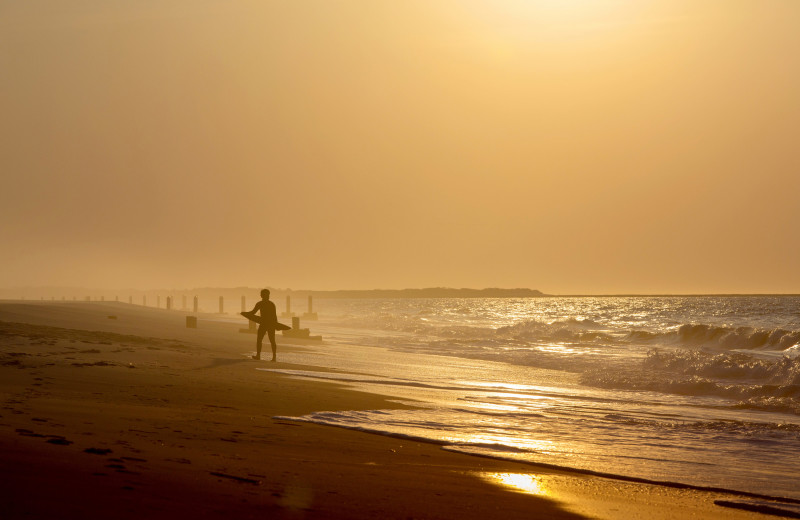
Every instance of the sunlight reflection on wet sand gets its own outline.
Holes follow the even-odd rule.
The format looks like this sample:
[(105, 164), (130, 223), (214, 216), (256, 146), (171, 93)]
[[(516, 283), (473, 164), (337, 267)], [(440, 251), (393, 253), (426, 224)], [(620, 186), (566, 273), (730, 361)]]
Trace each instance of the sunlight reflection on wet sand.
[(539, 496), (552, 497), (552, 492), (545, 486), (542, 478), (536, 475), (521, 473), (478, 473), (479, 477), (492, 483), (516, 491)]

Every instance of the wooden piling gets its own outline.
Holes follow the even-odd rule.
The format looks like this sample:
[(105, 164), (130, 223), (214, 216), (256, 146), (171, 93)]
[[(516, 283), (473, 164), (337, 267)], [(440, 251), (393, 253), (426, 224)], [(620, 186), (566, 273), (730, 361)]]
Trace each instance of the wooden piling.
[(308, 311), (302, 315), (304, 319), (312, 320), (316, 320), (319, 318), (318, 317), (317, 313), (313, 312), (313, 310), (312, 295), (308, 295)]
[(287, 294), (286, 299), (286, 309), (281, 315), (281, 317), (293, 317), (294, 315), (291, 311), (291, 298)]

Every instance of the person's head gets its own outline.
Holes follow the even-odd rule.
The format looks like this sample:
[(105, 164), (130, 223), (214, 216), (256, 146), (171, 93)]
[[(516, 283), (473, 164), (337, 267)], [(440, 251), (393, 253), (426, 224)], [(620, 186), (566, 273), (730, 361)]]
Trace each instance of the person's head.
[(267, 289), (263, 289), (260, 294), (261, 294), (261, 298), (265, 300), (269, 299), (270, 293), (271, 292)]

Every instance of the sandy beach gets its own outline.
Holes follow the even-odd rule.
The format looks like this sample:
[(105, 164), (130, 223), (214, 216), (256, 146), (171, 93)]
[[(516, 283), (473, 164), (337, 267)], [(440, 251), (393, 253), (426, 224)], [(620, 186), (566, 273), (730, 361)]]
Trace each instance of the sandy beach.
[(331, 383), (303, 380), (256, 368), (328, 369), (280, 363), (280, 353), (325, 346), (279, 338), (279, 363), (250, 360), (255, 337), (237, 332), (241, 325), (200, 318), (197, 330), (184, 327), (186, 313), (108, 302), (9, 302), (0, 303), (0, 476), (0, 518), (271, 518), (677, 518), (768, 518), (760, 514), (719, 507), (713, 501), (741, 499), (734, 495), (613, 480), (443, 451), (436, 445), (280, 419), (319, 411), (397, 408), (403, 406), (379, 395), (356, 392)]

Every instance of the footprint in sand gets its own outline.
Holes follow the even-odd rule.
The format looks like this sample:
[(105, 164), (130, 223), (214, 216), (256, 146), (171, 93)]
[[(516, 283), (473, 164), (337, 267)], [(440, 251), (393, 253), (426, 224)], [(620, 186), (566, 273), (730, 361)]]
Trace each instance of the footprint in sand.
[(45, 435), (36, 433), (30, 430), (26, 429), (18, 429), (14, 430), (20, 435), (30, 437), (40, 437), (44, 439)]
[(147, 460), (145, 459), (135, 457), (123, 456), (124, 457), (120, 457), (120, 459), (125, 461), (140, 462), (147, 462)]
[(96, 448), (92, 447), (93, 448), (88, 448), (84, 450), (85, 453), (101, 455), (106, 455), (113, 452), (112, 451), (111, 449), (100, 448)]
[(45, 441), (51, 444), (59, 445), (63, 445), (65, 446), (73, 444), (73, 442), (68, 440), (63, 437), (53, 437)]
[(57, 435), (50, 435), (40, 434), (27, 429), (15, 429), (16, 433), (23, 436), (41, 438), (47, 438), (46, 442), (51, 444), (67, 446), (73, 444), (73, 441), (68, 441), (65, 437)]

